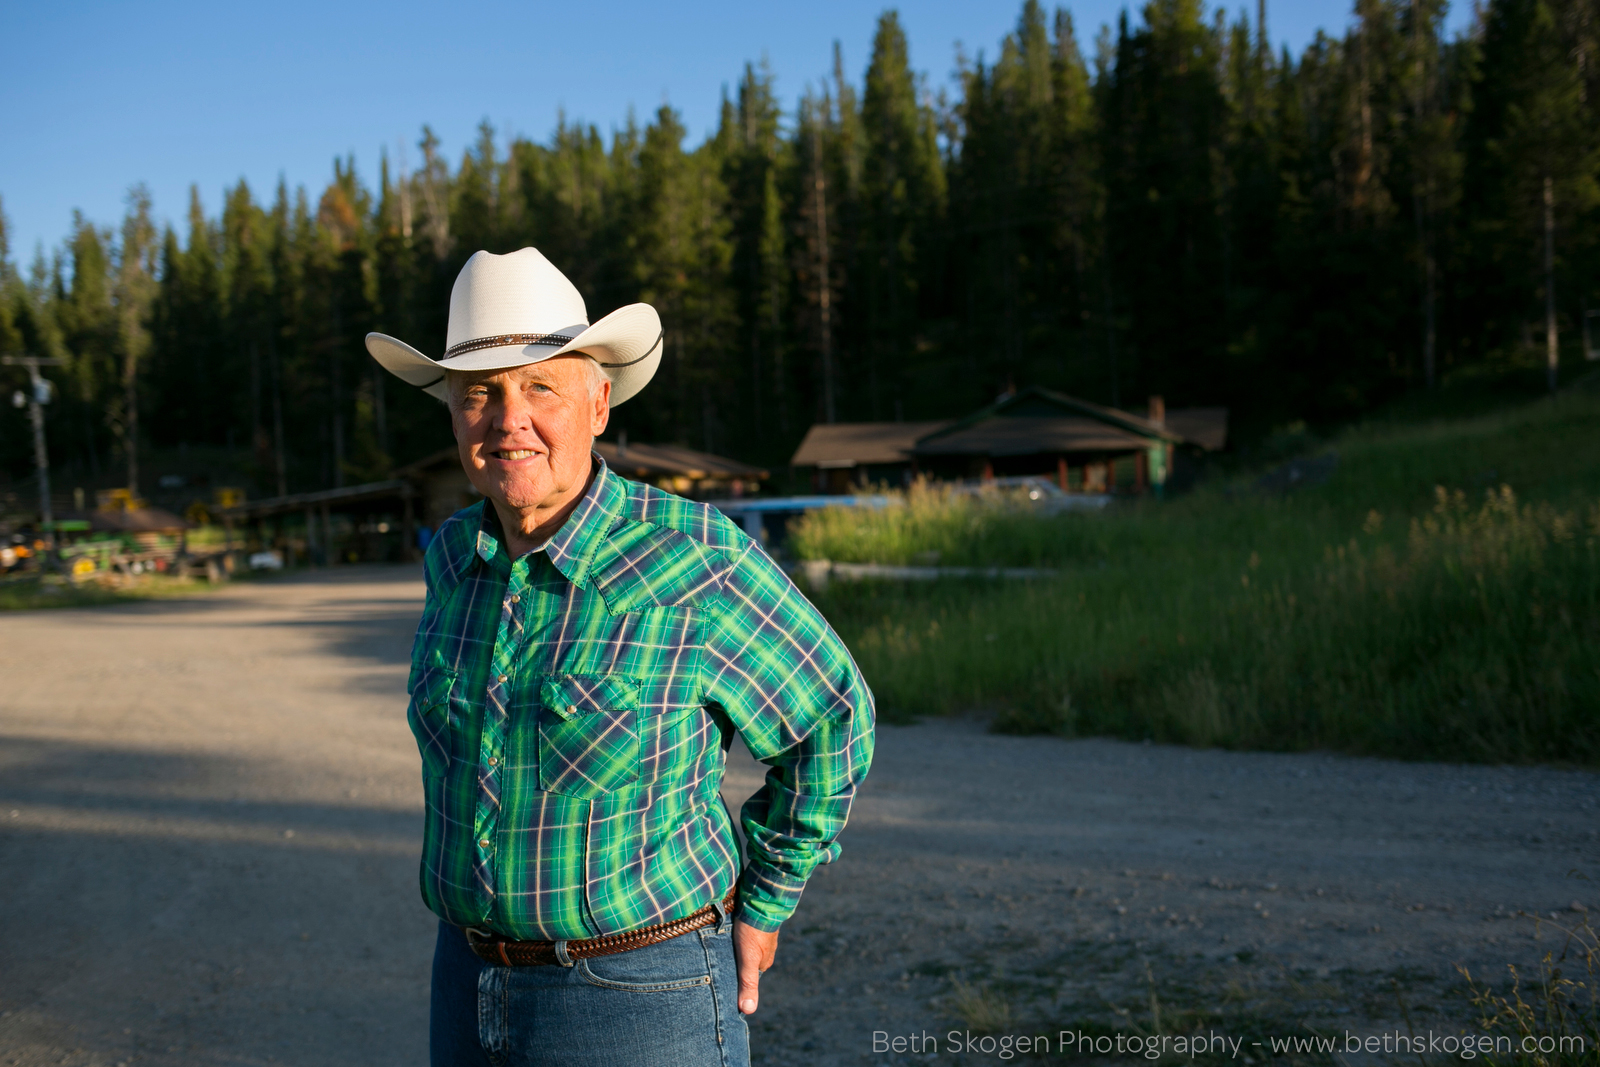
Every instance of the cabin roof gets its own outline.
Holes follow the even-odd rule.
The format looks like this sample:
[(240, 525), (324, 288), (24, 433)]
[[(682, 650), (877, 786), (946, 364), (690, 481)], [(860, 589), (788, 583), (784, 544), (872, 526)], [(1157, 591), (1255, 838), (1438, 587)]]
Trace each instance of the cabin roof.
[[(991, 432), (996, 440), (1016, 441), (1028, 426), (1040, 428), (1044, 421), (1079, 420), (1091, 421), (1118, 433), (1106, 433), (1106, 440), (1116, 440), (1115, 448), (1136, 448), (1156, 440), (1183, 443), (1180, 435), (1142, 416), (1076, 398), (1039, 386), (1031, 386), (1018, 392), (1012, 393), (920, 440), (916, 449), (917, 454), (949, 453), (958, 450), (935, 444), (940, 438), (963, 434), (981, 424), (993, 421), (1029, 420), (1021, 426), (1010, 430), (996, 428)], [(1048, 446), (1023, 450), (1029, 452), (1061, 451), (1058, 447)], [(1020, 450), (1006, 454), (1024, 454)], [(1078, 446), (1093, 449), (1100, 446)]]
[(951, 425), (949, 420), (898, 422), (819, 423), (811, 426), (791, 460), (794, 466), (846, 467), (909, 462), (918, 439)]
[(1148, 446), (1151, 438), (1092, 418), (1023, 416), (1019, 417), (994, 417), (935, 436), (917, 446), (914, 453), (919, 456), (968, 455), (1008, 456), (1052, 453), (1129, 451)]

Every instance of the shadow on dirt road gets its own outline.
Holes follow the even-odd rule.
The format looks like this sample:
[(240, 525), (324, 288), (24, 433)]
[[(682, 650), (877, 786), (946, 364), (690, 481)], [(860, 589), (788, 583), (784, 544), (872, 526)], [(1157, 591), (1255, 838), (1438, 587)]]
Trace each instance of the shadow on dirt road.
[[(1550, 950), (1552, 914), (1565, 923), (1596, 904), (1597, 850), (1600, 777), (1583, 771), (1409, 764), (1308, 754), (1237, 753), (987, 734), (977, 722), (947, 720), (881, 729), (877, 760), (845, 836), (843, 861), (819, 872), (784, 937), (751, 1031), (758, 1064), (994, 1063), (994, 1056), (875, 1054), (873, 1035), (946, 1034), (951, 1027), (1026, 1032), (1070, 1026), (1125, 1028), (1211, 1024), (1244, 1036), (1462, 1021), (1454, 964), (1492, 971)], [(400, 1065), (426, 1062), (427, 980), (435, 922), (419, 902), (415, 881), (421, 810), (418, 755), (404, 719), (406, 660), (423, 590), (416, 568), (367, 567), (239, 585), (194, 600), (0, 616), (0, 1065)], [(723, 791), (734, 811), (759, 783), (762, 769), (736, 747)]]

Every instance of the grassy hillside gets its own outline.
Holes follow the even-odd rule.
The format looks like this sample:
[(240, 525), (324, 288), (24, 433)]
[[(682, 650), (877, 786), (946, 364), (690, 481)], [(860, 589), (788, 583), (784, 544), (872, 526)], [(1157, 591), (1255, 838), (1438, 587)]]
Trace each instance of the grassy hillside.
[(1476, 418), (1356, 428), (1330, 443), (1340, 462), (1327, 483), (1276, 497), (1255, 492), (1247, 475), (1168, 504), (1135, 504), (1103, 515), (1039, 518), (1020, 508), (916, 490), (904, 506), (874, 512), (839, 509), (813, 513), (794, 534), (802, 557), (889, 562), (998, 563), (1054, 566), (1059, 578), (1027, 582), (835, 583), (817, 599), (855, 652), (887, 715), (910, 715), (977, 708), (996, 711), (1000, 728), (1263, 748), (1324, 748), (1419, 758), (1600, 763), (1600, 391), (1586, 390)]

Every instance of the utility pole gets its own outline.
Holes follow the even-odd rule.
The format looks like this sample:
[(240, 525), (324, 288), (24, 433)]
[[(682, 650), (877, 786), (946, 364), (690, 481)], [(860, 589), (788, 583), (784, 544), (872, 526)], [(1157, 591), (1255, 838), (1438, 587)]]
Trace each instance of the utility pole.
[(43, 405), (50, 402), (53, 386), (39, 375), (40, 366), (62, 366), (62, 360), (31, 356), (5, 356), (1, 362), (7, 365), (28, 367), (32, 395), (25, 396), (20, 390), (13, 395), (13, 402), (16, 407), (28, 406), (33, 431), (36, 466), (38, 473), (42, 526), (49, 532), (48, 539), (53, 551), (55, 544), (54, 522), (50, 494), (49, 465), (44, 428)]

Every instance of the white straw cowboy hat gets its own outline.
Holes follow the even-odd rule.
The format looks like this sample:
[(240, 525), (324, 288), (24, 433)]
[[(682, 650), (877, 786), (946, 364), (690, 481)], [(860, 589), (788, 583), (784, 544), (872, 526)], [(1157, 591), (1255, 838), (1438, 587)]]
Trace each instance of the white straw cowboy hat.
[(638, 393), (652, 379), (661, 359), (663, 332), (656, 309), (644, 303), (625, 305), (590, 326), (584, 300), (574, 285), (535, 248), (529, 247), (504, 255), (477, 251), (460, 271), (452, 290), (445, 351), (436, 361), (396, 338), (376, 332), (366, 335), (367, 350), (388, 372), (442, 400), (446, 398), (445, 371), (513, 368), (574, 352), (592, 357), (611, 380), (610, 405), (617, 406)]

